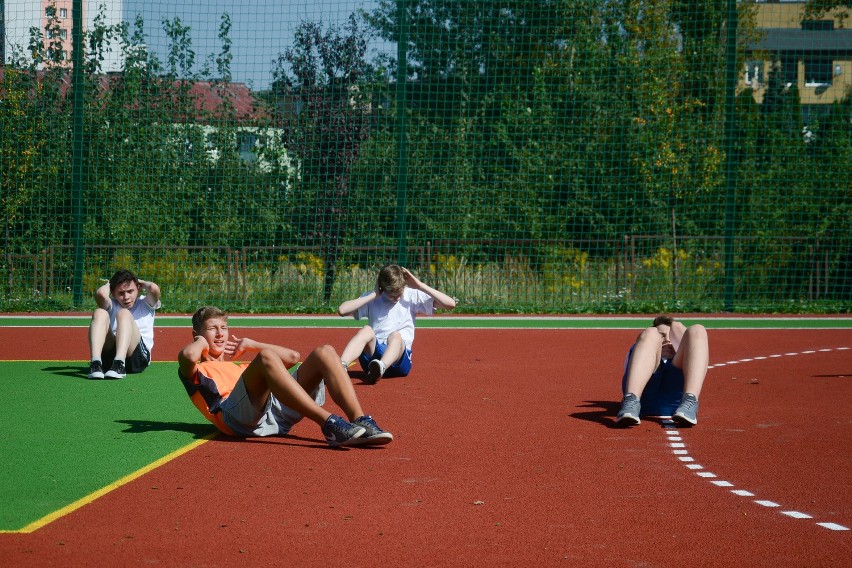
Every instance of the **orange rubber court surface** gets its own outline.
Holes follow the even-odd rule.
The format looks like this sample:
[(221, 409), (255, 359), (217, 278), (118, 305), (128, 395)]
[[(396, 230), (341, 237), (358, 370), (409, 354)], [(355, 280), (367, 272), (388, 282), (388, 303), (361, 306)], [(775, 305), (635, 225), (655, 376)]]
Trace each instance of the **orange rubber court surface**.
[[(375, 567), (611, 566), (852, 566), (852, 326), (828, 329), (709, 329), (711, 357), (696, 428), (678, 429), (663, 419), (649, 418), (630, 430), (615, 427), (624, 354), (646, 321), (637, 319), (633, 329), (418, 329), (413, 372), (407, 379), (385, 379), (370, 387), (353, 378), (362, 406), (396, 437), (390, 445), (374, 449), (329, 450), (314, 422), (301, 421), (288, 437), (243, 441), (221, 436), (205, 442), (30, 533), (0, 533), (0, 567), (84, 566), (93, 567), (338, 566)], [(88, 356), (85, 327), (0, 327), (0, 360), (45, 359), (84, 362)], [(353, 329), (242, 329), (232, 324), (232, 333), (284, 344), (305, 353), (322, 342), (342, 350)], [(189, 337), (188, 327), (157, 327), (154, 360), (169, 361)], [(125, 378), (145, 388), (145, 374)], [(61, 431), (45, 445), (62, 443)]]

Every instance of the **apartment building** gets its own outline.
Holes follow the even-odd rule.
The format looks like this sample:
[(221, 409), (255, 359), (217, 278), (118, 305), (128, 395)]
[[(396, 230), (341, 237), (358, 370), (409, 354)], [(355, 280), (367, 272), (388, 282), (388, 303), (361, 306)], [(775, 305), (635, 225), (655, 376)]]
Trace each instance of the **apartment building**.
[(756, 102), (761, 103), (766, 92), (769, 72), (773, 68), (780, 73), (783, 83), (789, 86), (795, 85), (798, 89), (805, 118), (819, 114), (827, 109), (831, 104), (849, 94), (852, 87), (852, 30), (846, 27), (852, 23), (852, 11), (847, 8), (836, 8), (811, 19), (806, 13), (804, 1), (775, 0), (759, 2), (757, 6), (757, 25), (763, 37), (748, 47), (750, 56), (740, 80), (740, 88), (751, 87)]
[[(41, 31), (45, 42), (57, 44), (60, 51), (59, 58), (64, 61), (69, 61), (72, 53), (72, 8), (73, 0), (0, 0), (1, 24), (0, 31), (2, 63), (8, 62), (16, 51), (26, 54), (31, 38), (31, 29), (35, 28)], [(82, 0), (83, 21), (84, 29), (90, 29), (100, 9), (104, 12), (104, 25), (110, 26), (121, 22), (124, 8), (124, 0)], [(121, 69), (120, 50), (107, 51), (103, 67), (105, 72), (116, 71)], [(56, 25), (50, 25), (53, 20)]]

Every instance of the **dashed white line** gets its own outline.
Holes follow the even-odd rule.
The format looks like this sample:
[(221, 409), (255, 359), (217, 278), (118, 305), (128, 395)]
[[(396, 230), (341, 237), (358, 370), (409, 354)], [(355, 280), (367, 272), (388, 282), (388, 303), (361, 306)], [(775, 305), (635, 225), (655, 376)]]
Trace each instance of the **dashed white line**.
[(789, 516), (793, 518), (802, 519), (809, 519), (814, 517), (805, 513), (800, 512), (796, 511), (782, 511), (782, 514)]
[[(671, 448), (684, 448), (682, 449), (673, 449), (672, 453), (690, 470), (704, 470), (703, 465), (695, 463), (694, 457), (689, 456), (680, 431), (669, 417), (663, 417), (661, 423), (664, 432), (668, 437), (668, 441)], [(849, 350), (851, 347), (841, 347), (837, 348), (827, 348), (816, 350), (805, 350), (801, 352), (793, 352), (748, 358), (720, 363), (708, 366), (709, 369), (742, 363), (797, 355)], [(714, 485), (721, 487), (734, 487), (734, 484), (728, 481), (715, 479), (717, 475), (708, 471), (696, 471), (697, 476), (709, 480)], [(791, 510), (783, 510), (779, 513), (794, 519), (813, 519), (811, 515), (803, 512)], [(851, 528), (835, 523), (828, 522), (819, 522), (815, 525), (834, 531), (847, 531)], [(767, 508), (780, 508), (781, 505), (773, 501), (762, 499), (754, 499), (754, 503)], [(730, 489), (732, 494), (743, 497), (755, 497), (755, 493), (742, 489)]]
[(821, 526), (830, 530), (839, 531), (846, 531), (850, 530), (849, 528), (835, 523), (825, 522), (815, 523), (820, 526)]

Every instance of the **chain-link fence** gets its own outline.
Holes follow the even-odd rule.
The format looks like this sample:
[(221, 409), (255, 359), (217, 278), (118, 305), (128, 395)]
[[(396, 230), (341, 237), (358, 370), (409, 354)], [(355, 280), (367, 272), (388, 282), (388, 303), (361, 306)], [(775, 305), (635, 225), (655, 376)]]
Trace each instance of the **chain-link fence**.
[(2, 311), (90, 308), (90, 293), (117, 268), (127, 268), (161, 285), (166, 311), (188, 311), (209, 302), (237, 311), (321, 312), (373, 286), (378, 266), (398, 262), (459, 300), (459, 312), (803, 311), (848, 312), (852, 295), (850, 255), (852, 236), (852, 36), (849, 1), (751, 2), (728, 0), (476, 0), (282, 1), (181, 3), (114, 0), (0, 0), (3, 7), (0, 106), (3, 230)]

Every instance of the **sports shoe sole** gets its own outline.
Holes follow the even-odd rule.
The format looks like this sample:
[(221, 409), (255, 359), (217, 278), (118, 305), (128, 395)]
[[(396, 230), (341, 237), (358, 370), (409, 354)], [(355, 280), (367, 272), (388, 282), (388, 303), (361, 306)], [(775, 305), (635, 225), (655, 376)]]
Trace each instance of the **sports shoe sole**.
[(126, 377), (126, 374), (119, 374), (112, 371), (107, 371), (103, 377), (101, 378), (115, 380), (122, 379)]
[(626, 426), (637, 425), (641, 424), (640, 418), (629, 413), (627, 413), (617, 418), (616, 423), (620, 425)]
[(358, 432), (344, 442), (331, 441), (327, 439), (326, 440), (331, 447), (343, 447), (357, 445), (357, 441), (366, 433), (366, 429), (362, 427), (358, 426)]
[(88, 379), (95, 380), (100, 380), (105, 378), (105, 376), (103, 372), (96, 372), (88, 374)]
[(681, 413), (676, 413), (672, 416), (672, 420), (678, 425), (688, 427), (693, 426), (697, 424), (697, 419), (694, 420)]
[(393, 440), (393, 435), (389, 432), (383, 432), (383, 433), (367, 437), (362, 437), (355, 439), (354, 443), (349, 444), (353, 446), (364, 446), (385, 445), (389, 443)]

